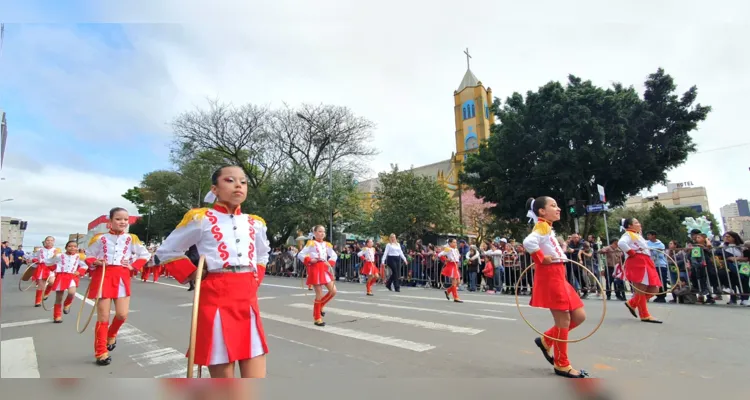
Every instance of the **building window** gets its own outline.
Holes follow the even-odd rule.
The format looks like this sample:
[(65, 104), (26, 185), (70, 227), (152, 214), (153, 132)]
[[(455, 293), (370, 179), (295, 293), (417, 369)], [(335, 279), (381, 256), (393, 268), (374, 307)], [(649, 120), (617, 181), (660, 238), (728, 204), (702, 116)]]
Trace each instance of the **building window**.
[(463, 111), (463, 119), (465, 120), (473, 118), (477, 115), (476, 114), (475, 104), (473, 100), (469, 100), (464, 103), (462, 107)]
[(486, 119), (489, 119), (489, 108), (487, 104), (485, 104), (485, 115)]

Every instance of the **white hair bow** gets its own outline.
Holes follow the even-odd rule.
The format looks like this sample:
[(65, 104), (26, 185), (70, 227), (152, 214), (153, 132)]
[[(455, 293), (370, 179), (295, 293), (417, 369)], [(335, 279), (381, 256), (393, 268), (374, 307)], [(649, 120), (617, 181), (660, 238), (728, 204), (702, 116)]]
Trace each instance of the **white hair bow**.
[(533, 222), (536, 223), (538, 222), (538, 217), (534, 211), (535, 200), (532, 200), (530, 207), (530, 208), (527, 212), (526, 216), (529, 218), (529, 222)]
[(622, 232), (626, 230), (624, 226), (626, 219), (621, 219), (620, 228), (620, 232)]
[(206, 203), (210, 203), (210, 204), (214, 203), (217, 199), (215, 195), (212, 191), (209, 191), (205, 196), (203, 201)]

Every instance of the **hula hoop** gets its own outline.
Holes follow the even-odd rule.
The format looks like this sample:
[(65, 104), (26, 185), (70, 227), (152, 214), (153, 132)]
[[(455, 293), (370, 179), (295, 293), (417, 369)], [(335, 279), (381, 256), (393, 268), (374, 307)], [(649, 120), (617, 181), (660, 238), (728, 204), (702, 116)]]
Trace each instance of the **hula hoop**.
[[(22, 287), (22, 282), (25, 282), (21, 279), (19, 279), (18, 285), (18, 289), (23, 292), (28, 290), (33, 286), (36, 284), (36, 280), (30, 279), (34, 277), (32, 276), (26, 282), (30, 282), (29, 285), (25, 288)], [(28, 264), (26, 268), (22, 274), (21, 273), (22, 277), (25, 275), (28, 270), (32, 268), (36, 268), (36, 264), (32, 263), (33, 264)]]
[(78, 313), (76, 323), (76, 329), (79, 334), (84, 333), (88, 327), (91, 321), (93, 316), (97, 309), (98, 303), (101, 297), (103, 288), (104, 280), (106, 269), (106, 263), (104, 260), (102, 263), (102, 273), (101, 280), (99, 286), (99, 290), (96, 298), (94, 302), (92, 310), (83, 328), (79, 328), (82, 314), (87, 299), (92, 285), (94, 283), (93, 278), (89, 284), (85, 295), (81, 302), (81, 306)]
[[(599, 330), (605, 319), (606, 315), (606, 298), (602, 295), (603, 308), (601, 317), (597, 325), (589, 334), (578, 339), (571, 339), (563, 340), (552, 337), (539, 330), (525, 318), (520, 306), (518, 293), (520, 283), (525, 275), (536, 264), (532, 263), (521, 272), (515, 286), (515, 295), (516, 305), (520, 316), (529, 327), (538, 334), (545, 338), (555, 342), (574, 343), (580, 342), (590, 337)], [(596, 275), (581, 263), (571, 260), (556, 260), (554, 261), (570, 262), (579, 266), (594, 278), (602, 293), (604, 293), (605, 289)]]
[[(46, 311), (50, 311), (46, 306), (46, 300), (44, 295), (43, 294), (41, 305), (42, 303), (42, 308)], [(44, 288), (45, 292), (49, 285), (54, 285), (54, 279), (52, 283), (49, 282), (49, 277), (45, 282), (45, 290)], [(51, 291), (50, 294), (51, 296)]]
[[(634, 282), (627, 280), (630, 284), (634, 291), (644, 295), (657, 296), (665, 295), (671, 292), (671, 289), (656, 293), (647, 292), (637, 288), (634, 284), (643, 284), (638, 282)], [(660, 252), (665, 255), (668, 259), (674, 263), (674, 265), (677, 269), (677, 279), (674, 284), (676, 285), (681, 282), (679, 267), (676, 261), (664, 251), (660, 249), (648, 249), (651, 251), (655, 251)], [(667, 288), (665, 282), (662, 282), (661, 287)], [(624, 265), (623, 271), (624, 270), (626, 274), (626, 265), (622, 264)], [(647, 286), (652, 286), (651, 284)], [(658, 274), (658, 268), (657, 271)]]

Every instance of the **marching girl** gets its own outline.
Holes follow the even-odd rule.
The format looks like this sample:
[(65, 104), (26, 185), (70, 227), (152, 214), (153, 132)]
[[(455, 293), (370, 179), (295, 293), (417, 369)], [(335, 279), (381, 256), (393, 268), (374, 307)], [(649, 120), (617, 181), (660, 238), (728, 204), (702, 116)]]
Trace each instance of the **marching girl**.
[(37, 267), (32, 278), (36, 283), (37, 286), (35, 300), (35, 307), (40, 307), (43, 299), (47, 299), (52, 289), (52, 285), (47, 285), (47, 282), (56, 267), (55, 263), (47, 262), (53, 258), (62, 251), (59, 248), (54, 248), (55, 238), (51, 236), (47, 236), (43, 242), (43, 247), (38, 250), (34, 255), (31, 262), (37, 263)]
[(360, 271), (361, 274), (367, 276), (366, 293), (369, 296), (373, 296), (371, 288), (376, 283), (379, 278), (379, 272), (375, 262), (375, 251), (372, 239), (368, 239), (366, 242), (365, 247), (357, 254), (364, 263)]
[[(536, 223), (534, 229), (525, 239), (523, 243), (524, 249), (530, 254), (535, 266), (533, 278), (533, 290), (530, 303), (532, 307), (546, 308), (550, 310), (554, 320), (554, 326), (545, 332), (546, 336), (567, 341), (569, 332), (584, 322), (586, 315), (582, 302), (576, 291), (567, 281), (565, 262), (567, 258), (555, 236), (552, 223), (560, 220), (560, 209), (554, 199), (544, 196), (527, 200), (527, 216)], [(578, 371), (572, 367), (567, 354), (568, 342), (555, 341), (539, 336), (534, 340), (548, 362), (553, 365), (555, 374), (569, 378), (585, 378), (589, 374), (583, 370)], [(549, 354), (552, 349), (554, 357)]]
[(446, 263), (441, 272), (441, 275), (448, 277), (451, 281), (451, 286), (445, 289), (445, 297), (450, 301), (450, 295), (453, 295), (454, 302), (461, 303), (464, 302), (458, 298), (458, 286), (460, 282), (460, 277), (459, 266), (461, 262), (461, 257), (457, 247), (457, 243), (455, 237), (448, 240), (448, 245), (438, 256), (445, 259)]
[[(335, 267), (338, 256), (329, 242), (324, 241), (326, 234), (325, 226), (320, 225), (316, 225), (313, 230), (314, 240), (308, 241), (304, 248), (297, 255), (298, 259), (302, 261), (307, 268), (308, 274), (306, 283), (309, 287), (311, 284), (315, 292), (315, 299), (313, 311), (314, 324), (317, 326), (326, 326), (322, 318), (325, 314), (323, 308), (336, 294), (336, 289), (330, 269), (330, 267)], [(324, 297), (322, 293), (322, 286), (325, 286), (328, 292)]]
[(640, 317), (641, 321), (660, 324), (663, 323), (650, 315), (647, 306), (648, 299), (658, 292), (662, 284), (659, 274), (650, 255), (648, 245), (640, 233), (642, 229), (640, 222), (635, 217), (621, 220), (621, 230), (625, 231), (617, 244), (625, 255), (625, 277), (637, 290), (633, 297), (625, 304), (630, 313), (636, 318)]
[[(110, 227), (109, 232), (95, 235), (88, 244), (86, 263), (89, 267), (91, 279), (87, 298), (92, 299), (100, 298), (97, 304), (97, 321), (95, 327), (94, 352), (97, 364), (104, 366), (111, 364), (109, 352), (115, 349), (117, 333), (126, 320), (128, 315), (131, 291), (131, 281), (132, 271), (140, 271), (150, 258), (150, 253), (136, 235), (127, 232), (129, 217), (127, 210), (117, 206), (109, 211)], [(109, 319), (111, 304), (111, 299), (115, 304), (115, 315), (110, 326)], [(106, 262), (103, 276), (101, 265)], [(102, 284), (102, 294), (98, 292)]]
[(266, 355), (268, 350), (258, 303), (257, 292), (264, 276), (270, 250), (265, 221), (260, 217), (242, 213), (240, 206), (247, 198), (247, 177), (241, 168), (234, 166), (224, 166), (213, 173), (211, 190), (204, 200), (213, 204), (211, 208), (191, 209), (156, 251), (156, 257), (182, 285), (196, 278), (197, 268), (186, 255), (188, 249), (195, 245), (199, 254), (205, 257), (205, 270), (200, 272), (205, 276), (201, 282), (194, 356), (196, 366), (207, 366), (212, 378), (234, 378), (235, 362), (239, 364), (241, 378), (262, 378), (266, 376)]
[[(65, 247), (66, 252), (55, 254), (55, 256), (44, 263), (48, 264), (52, 264), (56, 265), (54, 282), (50, 287), (56, 294), (53, 312), (53, 317), (54, 323), (62, 323), (62, 314), (68, 314), (76, 293), (76, 289), (79, 285), (79, 279), (81, 275), (85, 274), (88, 269), (87, 265), (82, 259), (78, 251), (78, 246), (76, 241), (68, 241)], [(68, 293), (63, 305), (63, 295), (66, 290)]]

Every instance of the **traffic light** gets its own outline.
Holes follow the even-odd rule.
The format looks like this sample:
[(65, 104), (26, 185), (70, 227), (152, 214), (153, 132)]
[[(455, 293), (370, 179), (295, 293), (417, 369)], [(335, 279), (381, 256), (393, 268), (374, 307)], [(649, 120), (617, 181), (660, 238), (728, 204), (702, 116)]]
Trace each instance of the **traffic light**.
[(576, 202), (576, 199), (570, 199), (568, 203), (568, 213), (571, 217), (576, 218), (578, 217)]

